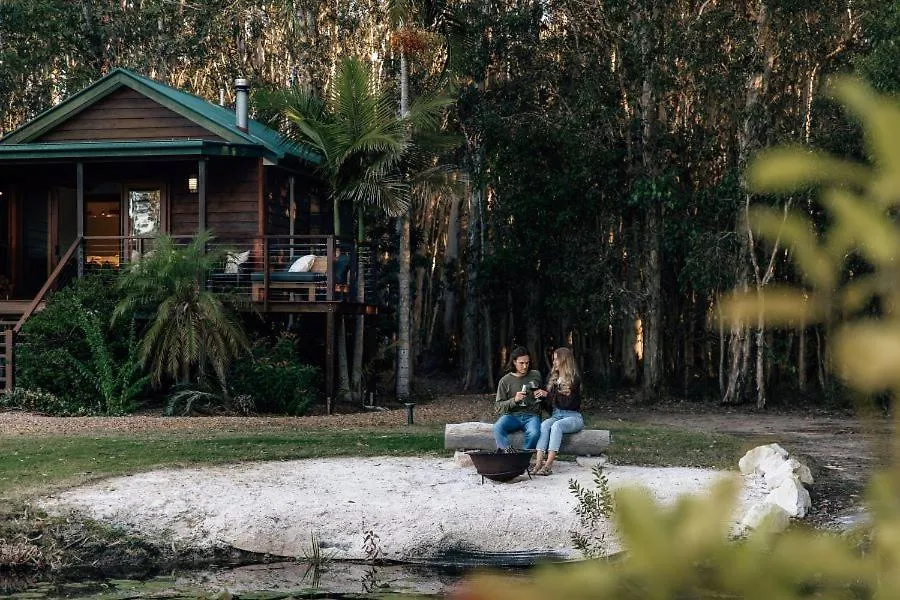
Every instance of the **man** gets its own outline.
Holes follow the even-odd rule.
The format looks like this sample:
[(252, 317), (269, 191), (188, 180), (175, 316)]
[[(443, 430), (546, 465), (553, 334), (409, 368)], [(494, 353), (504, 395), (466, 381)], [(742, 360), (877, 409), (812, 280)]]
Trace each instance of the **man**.
[(542, 380), (539, 371), (530, 369), (531, 361), (528, 350), (521, 346), (513, 349), (510, 359), (510, 371), (500, 379), (495, 400), (495, 411), (501, 415), (492, 427), (498, 451), (511, 451), (509, 438), (509, 434), (518, 431), (524, 431), (524, 450), (534, 450), (540, 435), (540, 405), (534, 396), (534, 390), (541, 388)]

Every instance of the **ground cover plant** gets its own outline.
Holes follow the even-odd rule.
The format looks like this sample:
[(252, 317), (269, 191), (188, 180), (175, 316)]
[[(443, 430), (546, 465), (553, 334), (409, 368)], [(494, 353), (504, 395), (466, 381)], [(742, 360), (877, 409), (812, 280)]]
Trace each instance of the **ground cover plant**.
[(116, 274), (112, 272), (97, 272), (78, 279), (52, 296), (44, 309), (31, 317), (23, 326), (16, 348), (16, 385), (23, 390), (4, 400), (4, 404), (56, 415), (88, 415), (121, 414), (134, 406), (143, 389), (139, 374), (135, 373), (135, 363), (133, 338), (135, 327), (132, 312), (124, 313), (117, 324), (108, 323), (109, 307), (117, 304), (121, 297), (115, 287)]

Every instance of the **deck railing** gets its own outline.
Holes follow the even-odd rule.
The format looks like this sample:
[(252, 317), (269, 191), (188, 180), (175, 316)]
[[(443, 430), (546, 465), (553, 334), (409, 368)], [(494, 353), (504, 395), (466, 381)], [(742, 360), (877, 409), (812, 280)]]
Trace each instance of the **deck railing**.
[[(222, 250), (224, 258), (208, 275), (206, 284), (214, 291), (229, 295), (236, 300), (260, 305), (293, 303), (300, 304), (319, 302), (358, 302), (360, 298), (358, 286), (359, 268), (363, 269), (363, 299), (367, 304), (377, 304), (376, 270), (372, 251), (367, 245), (354, 243), (332, 236), (300, 235), (269, 235), (244, 237), (212, 238), (206, 248)], [(84, 267), (87, 272), (123, 269), (155, 250), (156, 237), (95, 236), (84, 238)], [(185, 246), (191, 242), (192, 237), (174, 237), (176, 245)], [(307, 271), (301, 271), (301, 262), (307, 263)]]

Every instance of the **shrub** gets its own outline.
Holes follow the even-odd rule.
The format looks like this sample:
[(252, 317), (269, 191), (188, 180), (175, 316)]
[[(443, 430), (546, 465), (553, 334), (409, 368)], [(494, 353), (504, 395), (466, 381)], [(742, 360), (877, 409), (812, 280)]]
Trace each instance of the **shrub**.
[(73, 360), (87, 364), (92, 362), (96, 355), (81, 324), (86, 313), (96, 316), (110, 358), (119, 364), (127, 358), (131, 319), (123, 320), (121, 324), (111, 327), (101, 315), (108, 315), (110, 308), (118, 303), (119, 295), (114, 286), (109, 283), (110, 274), (93, 274), (76, 280), (50, 297), (45, 308), (31, 317), (24, 326), (17, 340), (15, 360), (16, 384), (26, 389), (41, 390), (58, 398), (59, 404), (49, 403), (40, 411), (52, 414), (104, 414), (108, 408), (101, 403), (96, 383), (87, 372), (74, 367)]
[(30, 412), (60, 416), (77, 416), (99, 413), (99, 406), (91, 407), (78, 404), (70, 404), (52, 393), (39, 389), (26, 388), (21, 386), (0, 395), (0, 408), (16, 408)]
[(243, 395), (251, 396), (257, 411), (304, 415), (315, 398), (320, 379), (320, 372), (318, 368), (298, 362), (292, 337), (284, 335), (278, 338), (274, 345), (270, 346), (264, 343), (257, 344), (251, 350), (252, 360), (241, 360), (236, 363), (231, 383), (232, 392), (237, 396)]

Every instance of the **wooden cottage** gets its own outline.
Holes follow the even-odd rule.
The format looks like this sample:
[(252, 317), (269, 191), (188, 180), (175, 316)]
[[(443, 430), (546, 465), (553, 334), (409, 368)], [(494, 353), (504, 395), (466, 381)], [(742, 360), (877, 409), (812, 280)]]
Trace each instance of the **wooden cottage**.
[(226, 244), (232, 253), (220, 272), (212, 274), (208, 284), (246, 297), (249, 306), (264, 313), (318, 313), (324, 316), (326, 398), (335, 398), (335, 318), (339, 313), (373, 312), (374, 306), (354, 301), (358, 279), (373, 289), (373, 276), (357, 278), (356, 268), (371, 265), (364, 249), (334, 238), (329, 203), (320, 203), (313, 171), (320, 158), (247, 117), (247, 82), (236, 80), (236, 110), (230, 110), (124, 69), (116, 70), (0, 139), (0, 308), (5, 337), (0, 375), (4, 389), (12, 388), (15, 335), (51, 291), (94, 268), (120, 268), (151, 250), (156, 236), (165, 232), (186, 243), (200, 230), (211, 230), (214, 244)]

